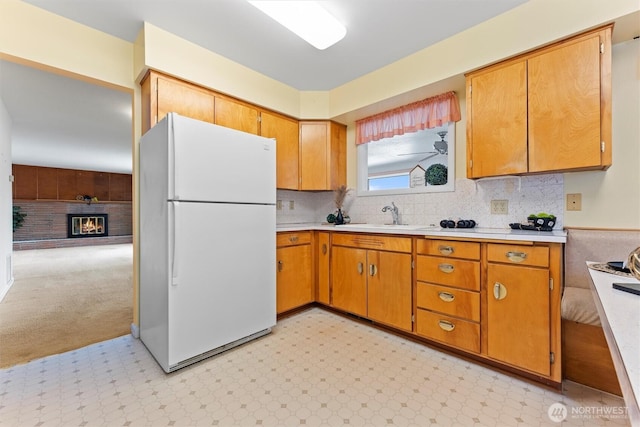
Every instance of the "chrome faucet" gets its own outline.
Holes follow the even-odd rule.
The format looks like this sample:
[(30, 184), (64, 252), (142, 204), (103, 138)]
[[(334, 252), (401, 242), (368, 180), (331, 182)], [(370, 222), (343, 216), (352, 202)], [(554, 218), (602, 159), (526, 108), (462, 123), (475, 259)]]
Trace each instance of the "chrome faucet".
[(391, 206), (386, 206), (382, 208), (382, 212), (385, 212), (390, 211), (392, 215), (393, 222), (394, 226), (399, 224), (398, 215), (398, 209), (396, 205), (392, 201)]

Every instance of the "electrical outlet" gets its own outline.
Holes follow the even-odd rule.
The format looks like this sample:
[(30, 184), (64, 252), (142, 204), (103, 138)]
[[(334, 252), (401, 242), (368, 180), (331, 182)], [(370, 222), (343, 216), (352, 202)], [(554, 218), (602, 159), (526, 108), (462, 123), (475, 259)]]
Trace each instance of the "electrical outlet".
[(491, 214), (495, 214), (504, 215), (508, 214), (508, 200), (491, 200)]
[(283, 208), (283, 204), (282, 200), (277, 200), (276, 205), (276, 210), (281, 211)]
[(567, 194), (566, 198), (566, 210), (569, 211), (581, 211), (582, 207), (581, 206), (581, 193), (576, 193), (574, 194)]
[(290, 200), (289, 203), (289, 210), (293, 210), (295, 209), (295, 205), (294, 200)]

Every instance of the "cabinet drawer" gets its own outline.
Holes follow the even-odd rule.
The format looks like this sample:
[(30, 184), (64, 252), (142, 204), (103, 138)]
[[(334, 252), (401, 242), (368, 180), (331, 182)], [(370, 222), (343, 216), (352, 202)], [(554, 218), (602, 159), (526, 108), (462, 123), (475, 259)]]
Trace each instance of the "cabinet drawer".
[(460, 260), (442, 257), (436, 257), (419, 255), (417, 258), (417, 280), (437, 284), (479, 291), (480, 289), (480, 265), (479, 261)]
[(480, 322), (480, 293), (468, 291), (453, 288), (434, 285), (419, 282), (417, 285), (417, 306), (426, 309), (477, 322)]
[(487, 258), (489, 262), (499, 262), (503, 263), (524, 265), (542, 267), (549, 267), (549, 248), (545, 246), (530, 246), (516, 245), (494, 244), (488, 244)]
[(455, 258), (461, 258), (479, 260), (480, 256), (480, 244), (471, 242), (463, 242), (443, 240), (419, 239), (417, 242), (417, 253), (421, 254), (439, 256), (443, 256)]
[(277, 234), (276, 239), (276, 243), (277, 247), (282, 247), (298, 245), (303, 244), (309, 244), (311, 240), (311, 232), (281, 232)]
[(411, 238), (395, 237), (361, 234), (349, 234), (337, 232), (333, 234), (332, 241), (332, 245), (347, 246), (368, 249), (374, 249), (387, 251), (404, 252), (411, 253)]
[(417, 309), (417, 319), (416, 330), (419, 335), (450, 345), (470, 351), (480, 353), (480, 326), (479, 324), (431, 312), (426, 310)]

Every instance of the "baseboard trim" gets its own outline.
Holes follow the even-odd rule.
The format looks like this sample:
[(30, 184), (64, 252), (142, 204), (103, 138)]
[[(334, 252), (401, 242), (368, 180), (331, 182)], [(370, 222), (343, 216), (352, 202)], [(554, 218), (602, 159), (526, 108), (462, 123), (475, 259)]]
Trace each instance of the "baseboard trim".
[(0, 290), (0, 302), (2, 302), (4, 298), (12, 286), (14, 282), (14, 278), (12, 277), (8, 283)]
[(139, 326), (134, 323), (132, 323), (131, 326), (131, 333), (134, 338), (139, 339), (140, 337), (140, 335)]

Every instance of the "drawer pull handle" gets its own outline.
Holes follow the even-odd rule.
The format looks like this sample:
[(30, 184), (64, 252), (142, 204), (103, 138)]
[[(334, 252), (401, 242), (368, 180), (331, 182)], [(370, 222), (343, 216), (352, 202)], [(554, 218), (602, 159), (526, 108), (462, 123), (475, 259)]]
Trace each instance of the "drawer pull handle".
[(438, 323), (439, 327), (445, 331), (450, 332), (454, 330), (455, 329), (455, 325), (449, 321), (441, 320)]
[(292, 242), (293, 243), (298, 241), (298, 236), (290, 236), (289, 238), (290, 242)]
[(328, 245), (324, 244), (322, 246), (322, 253), (324, 256), (327, 252), (327, 246)]
[(494, 283), (493, 291), (494, 297), (497, 300), (501, 300), (507, 297), (507, 291), (506, 287), (502, 284), (498, 282)]
[(455, 297), (456, 296), (448, 292), (439, 292), (438, 295), (441, 300), (445, 302), (450, 302), (454, 301)]
[(525, 261), (528, 255), (524, 252), (508, 251), (510, 252), (506, 252), (506, 256), (510, 261), (518, 263)]
[(278, 270), (280, 273), (283, 269), (283, 263), (280, 259), (278, 262)]
[(438, 247), (438, 251), (443, 255), (449, 255), (453, 254), (454, 250), (455, 249), (451, 246), (439, 245)]
[(440, 263), (438, 266), (439, 270), (445, 273), (451, 273), (454, 271), (454, 267), (452, 264)]
[(362, 275), (363, 273), (363, 268), (364, 270), (363, 264), (364, 263), (360, 262), (358, 264), (358, 274)]
[(370, 276), (375, 276), (377, 272), (377, 268), (376, 265), (372, 264), (371, 264), (369, 268)]

